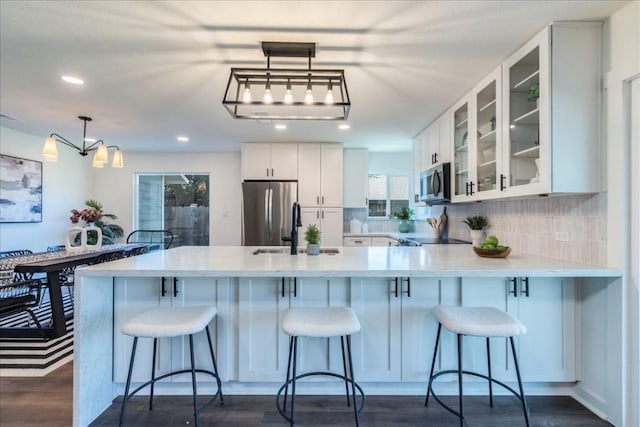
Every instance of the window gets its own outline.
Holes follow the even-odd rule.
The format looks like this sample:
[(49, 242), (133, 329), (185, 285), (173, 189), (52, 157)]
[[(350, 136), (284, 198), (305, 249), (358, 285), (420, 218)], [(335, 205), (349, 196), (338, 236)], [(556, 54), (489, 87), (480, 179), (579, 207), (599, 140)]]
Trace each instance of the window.
[(209, 175), (169, 174), (138, 174), (136, 182), (136, 206), (135, 219), (136, 229), (153, 230), (169, 230), (173, 232), (174, 236), (172, 247), (183, 246), (209, 246)]
[(368, 204), (368, 216), (382, 218), (388, 217), (395, 212), (404, 206), (409, 207), (409, 180), (408, 176), (398, 175), (370, 174), (369, 179)]

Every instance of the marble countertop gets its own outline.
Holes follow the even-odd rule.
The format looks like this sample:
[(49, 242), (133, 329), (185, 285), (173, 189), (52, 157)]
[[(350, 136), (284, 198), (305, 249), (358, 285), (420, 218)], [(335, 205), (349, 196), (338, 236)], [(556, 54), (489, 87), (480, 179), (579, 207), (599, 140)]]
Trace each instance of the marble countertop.
[[(79, 268), (75, 271), (81, 275), (143, 277), (156, 276), (228, 277), (351, 277), (495, 277), (518, 276), (575, 277), (617, 277), (622, 275), (620, 270), (571, 262), (512, 252), (508, 258), (501, 259), (481, 258), (474, 253), (470, 245), (429, 245), (418, 247), (336, 247), (341, 253), (334, 255), (322, 254), (318, 256), (279, 254), (252, 254), (258, 247), (230, 246), (182, 247), (152, 252), (107, 263)], [(287, 247), (273, 247), (283, 249)]]

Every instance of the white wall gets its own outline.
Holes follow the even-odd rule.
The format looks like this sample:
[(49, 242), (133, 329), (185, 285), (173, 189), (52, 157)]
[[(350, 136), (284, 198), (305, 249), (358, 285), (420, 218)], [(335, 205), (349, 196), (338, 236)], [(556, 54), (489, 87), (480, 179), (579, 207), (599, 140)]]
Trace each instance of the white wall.
[(369, 174), (376, 174), (407, 175), (412, 175), (413, 171), (413, 167), (412, 152), (369, 152)]
[(637, 122), (640, 118), (632, 116), (630, 111), (631, 81), (640, 77), (640, 2), (635, 1), (611, 16), (605, 27), (607, 38), (605, 48), (606, 59), (604, 65), (606, 96), (606, 117), (608, 213), (607, 223), (608, 243), (608, 265), (624, 270), (622, 299), (624, 324), (623, 336), (626, 337), (625, 359), (627, 386), (624, 394), (621, 398), (626, 404), (626, 426), (640, 426), (640, 418), (638, 411), (640, 374), (637, 349), (640, 332), (636, 287), (635, 303), (631, 269), (631, 264), (637, 265), (637, 258), (633, 264), (630, 259), (630, 247), (631, 217), (638, 217), (637, 204), (634, 212), (631, 205), (631, 170), (640, 166), (632, 163), (631, 134), (631, 121)]
[(107, 168), (95, 170), (94, 197), (103, 203), (106, 212), (116, 214), (119, 218), (116, 222), (125, 229), (125, 237), (134, 227), (134, 186), (136, 173), (210, 173), (210, 245), (241, 245), (241, 178), (240, 153), (174, 153), (124, 152), (125, 167), (121, 169)]
[(42, 211), (43, 219), (41, 223), (6, 223), (0, 224), (0, 251), (19, 249), (29, 249), (35, 252), (46, 250), (47, 246), (60, 244), (64, 244), (64, 231), (70, 224), (69, 218), (71, 209), (81, 209), (84, 205), (84, 201), (90, 198), (93, 177), (90, 159), (82, 157), (74, 150), (58, 144), (59, 160), (55, 162), (44, 161), (41, 154), (44, 141), (48, 135), (36, 136), (23, 133), (4, 127), (0, 127), (0, 152), (4, 154), (43, 162), (43, 196)]

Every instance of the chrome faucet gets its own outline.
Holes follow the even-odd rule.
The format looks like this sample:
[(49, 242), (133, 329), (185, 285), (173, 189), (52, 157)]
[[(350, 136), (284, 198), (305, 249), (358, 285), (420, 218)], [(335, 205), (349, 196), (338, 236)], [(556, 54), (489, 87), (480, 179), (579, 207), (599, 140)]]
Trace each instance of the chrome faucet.
[(298, 237), (298, 227), (302, 226), (300, 209), (300, 205), (296, 202), (294, 202), (292, 208), (292, 214), (291, 218), (292, 224), (291, 235), (282, 237), (283, 241), (291, 241), (291, 248), (290, 255), (297, 255)]

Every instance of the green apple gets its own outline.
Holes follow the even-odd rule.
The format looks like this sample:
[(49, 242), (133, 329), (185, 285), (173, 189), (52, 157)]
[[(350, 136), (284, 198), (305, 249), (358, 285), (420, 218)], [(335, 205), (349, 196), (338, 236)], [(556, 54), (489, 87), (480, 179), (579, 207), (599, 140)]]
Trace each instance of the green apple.
[(492, 235), (491, 235), (487, 237), (486, 242), (494, 246), (498, 245), (498, 239), (496, 236)]

